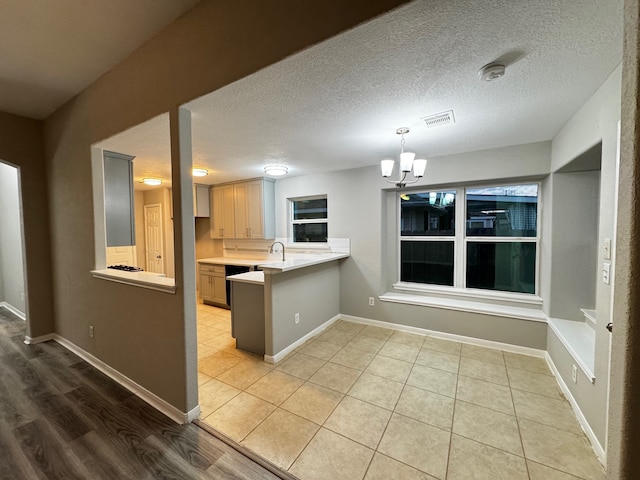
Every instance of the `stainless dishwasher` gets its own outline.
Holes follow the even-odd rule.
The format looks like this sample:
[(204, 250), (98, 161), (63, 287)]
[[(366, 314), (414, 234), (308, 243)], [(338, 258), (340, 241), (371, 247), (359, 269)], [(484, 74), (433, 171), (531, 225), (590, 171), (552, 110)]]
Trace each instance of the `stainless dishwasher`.
[[(244, 273), (251, 271), (255, 269), (255, 267), (251, 266), (225, 265), (225, 278), (229, 276)], [(227, 278), (226, 283), (226, 302), (227, 306), (231, 307), (231, 282)]]

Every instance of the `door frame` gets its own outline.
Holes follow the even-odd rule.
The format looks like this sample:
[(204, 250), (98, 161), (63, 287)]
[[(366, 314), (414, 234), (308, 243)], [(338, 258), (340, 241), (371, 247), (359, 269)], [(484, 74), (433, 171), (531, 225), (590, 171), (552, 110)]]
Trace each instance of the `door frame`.
[(165, 274), (166, 270), (166, 266), (165, 264), (166, 260), (164, 236), (164, 229), (162, 205), (161, 203), (156, 203), (152, 204), (146, 204), (143, 206), (144, 210), (144, 224), (145, 246), (145, 261), (147, 270), (149, 270), (149, 239), (147, 234), (148, 228), (148, 218), (147, 209), (158, 207), (159, 211), (159, 222), (161, 250), (162, 260), (161, 264), (162, 268), (162, 272), (155, 272), (153, 273)]

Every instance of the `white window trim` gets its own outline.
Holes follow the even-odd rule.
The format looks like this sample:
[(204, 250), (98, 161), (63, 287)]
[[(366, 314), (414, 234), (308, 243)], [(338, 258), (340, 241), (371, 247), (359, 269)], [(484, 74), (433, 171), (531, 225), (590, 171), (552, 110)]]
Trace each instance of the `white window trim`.
[[(300, 197), (288, 198), (289, 206), (288, 204), (289, 232), (289, 243), (297, 245), (308, 245), (313, 244), (320, 245), (324, 245), (328, 244), (329, 218), (328, 197), (325, 193), (320, 195), (316, 195)], [(311, 219), (306, 219), (294, 220), (294, 201), (315, 200), (318, 199), (327, 199), (327, 215), (325, 218)], [(327, 241), (323, 242), (296, 242), (294, 235), (294, 225), (309, 224), (312, 223), (327, 223)]]
[[(400, 195), (407, 192), (398, 192), (396, 229), (397, 249), (397, 280), (393, 285), (394, 290), (418, 292), (442, 297), (452, 302), (467, 298), (483, 299), (490, 301), (501, 301), (517, 304), (529, 304), (533, 306), (542, 306), (542, 300), (540, 294), (540, 240), (542, 203), (541, 182), (524, 180), (513, 182), (485, 183), (454, 187), (422, 188), (414, 192), (435, 191), (455, 191), (456, 198), (455, 213), (455, 234), (451, 236), (429, 236), (415, 237), (409, 236), (401, 237), (401, 204)], [(538, 187), (536, 226), (536, 237), (490, 237), (466, 236), (466, 203), (467, 189), (516, 185), (517, 184), (534, 184)], [(533, 294), (495, 290), (467, 288), (463, 286), (466, 278), (466, 254), (468, 242), (506, 243), (515, 242), (530, 242), (536, 245), (535, 285)], [(453, 286), (405, 282), (401, 281), (401, 241), (452, 241), (454, 245), (454, 265)]]

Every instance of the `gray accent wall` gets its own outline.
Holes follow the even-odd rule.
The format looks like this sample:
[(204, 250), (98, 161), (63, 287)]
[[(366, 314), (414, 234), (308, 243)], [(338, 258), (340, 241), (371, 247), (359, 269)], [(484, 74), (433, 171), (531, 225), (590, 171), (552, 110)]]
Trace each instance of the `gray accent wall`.
[[(341, 291), (340, 272), (338, 261), (331, 262), (276, 274), (265, 274), (265, 353), (272, 356), (277, 354), (287, 347), (303, 337), (340, 313), (340, 304), (339, 300)], [(294, 318), (297, 312), (300, 317), (299, 323), (295, 325)]]
[[(378, 301), (377, 296), (393, 289), (392, 285), (397, 279), (397, 191), (382, 178), (378, 167), (367, 167), (322, 174), (279, 179), (276, 183), (276, 237), (290, 237), (288, 222), (288, 199), (308, 195), (328, 195), (329, 238), (351, 238), (351, 257), (340, 263), (340, 313), (365, 318), (540, 349), (544, 349), (546, 344), (546, 324), (539, 322), (410, 305), (404, 305)], [(425, 175), (418, 188), (439, 187), (450, 185), (543, 179), (550, 171), (550, 142), (532, 144), (467, 153), (430, 159)], [(376, 297), (375, 307), (368, 306), (368, 297)]]
[(26, 313), (24, 270), (22, 239), (22, 229), (18, 172), (17, 168), (0, 162), (0, 302), (6, 302), (21, 312)]

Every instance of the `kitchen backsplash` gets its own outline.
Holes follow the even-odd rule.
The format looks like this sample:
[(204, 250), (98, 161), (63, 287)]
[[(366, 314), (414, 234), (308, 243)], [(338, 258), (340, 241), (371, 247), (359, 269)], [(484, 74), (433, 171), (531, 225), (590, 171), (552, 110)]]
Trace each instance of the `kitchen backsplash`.
[[(269, 254), (269, 248), (275, 242), (282, 242), (285, 246), (287, 254), (311, 254), (334, 253), (350, 253), (350, 239), (346, 238), (329, 238), (327, 243), (292, 243), (284, 238), (277, 238), (273, 240), (237, 239), (223, 241), (223, 255), (226, 257), (236, 257), (262, 259), (269, 259), (272, 255), (278, 257), (279, 253)], [(280, 246), (276, 246), (276, 251), (279, 251)]]

